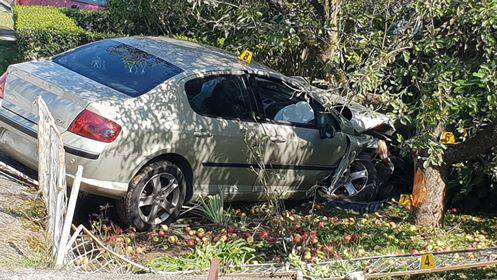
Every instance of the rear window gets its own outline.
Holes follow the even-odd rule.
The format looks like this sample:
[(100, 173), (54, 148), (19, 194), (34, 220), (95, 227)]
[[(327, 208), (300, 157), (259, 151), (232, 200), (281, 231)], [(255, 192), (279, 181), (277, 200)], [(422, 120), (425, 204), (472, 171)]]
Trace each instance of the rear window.
[(136, 97), (146, 93), (158, 85), (172, 77), (182, 72), (182, 69), (168, 62), (148, 53), (128, 45), (112, 40), (106, 40), (84, 46), (69, 52), (61, 54), (53, 59), (54, 62), (79, 74), (119, 91), (132, 97)]

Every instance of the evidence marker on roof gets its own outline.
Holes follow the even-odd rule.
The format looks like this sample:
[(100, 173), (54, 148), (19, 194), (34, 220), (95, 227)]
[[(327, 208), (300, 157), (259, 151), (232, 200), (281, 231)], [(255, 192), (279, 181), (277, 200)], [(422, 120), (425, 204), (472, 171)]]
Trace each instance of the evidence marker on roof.
[(253, 57), (253, 53), (251, 51), (247, 50), (246, 50), (242, 52), (240, 56), (240, 60), (241, 60), (246, 63), (250, 63)]

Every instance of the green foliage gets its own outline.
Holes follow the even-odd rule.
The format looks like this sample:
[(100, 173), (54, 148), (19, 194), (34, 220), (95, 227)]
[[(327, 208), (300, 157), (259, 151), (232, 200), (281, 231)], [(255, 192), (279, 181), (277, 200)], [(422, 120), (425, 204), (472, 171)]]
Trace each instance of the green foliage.
[(209, 268), (212, 260), (215, 259), (219, 260), (221, 264), (238, 266), (249, 263), (257, 258), (255, 254), (256, 250), (248, 245), (244, 240), (240, 239), (232, 242), (218, 242), (214, 244), (204, 244), (196, 247), (193, 251), (186, 255), (178, 257), (179, 256), (169, 257), (171, 256), (162, 257), (152, 260), (148, 265), (153, 269), (159, 271), (192, 271), (205, 270)]
[(257, 60), (291, 75), (313, 76), (321, 72), (323, 65), (319, 57), (321, 50), (327, 46), (319, 38), (325, 31), (325, 26), (320, 21), (318, 16), (312, 13), (312, 7), (305, 1), (301, 1), (292, 5), (292, 11), (284, 17), (279, 11), (274, 9), (265, 1), (253, 0), (241, 2), (232, 0), (223, 2), (213, 1), (201, 1), (153, 0), (144, 0), (134, 5), (129, 5), (128, 1), (122, 0), (112, 0), (109, 9), (114, 20), (123, 23), (125, 32), (129, 34), (163, 35), (168, 36), (183, 36), (194, 39), (198, 42), (222, 48), (233, 53), (237, 54), (246, 49), (252, 50), (256, 55)]
[(224, 225), (226, 221), (226, 214), (224, 210), (224, 195), (211, 195), (206, 198), (200, 199), (200, 204), (198, 210), (199, 214), (204, 217), (208, 220), (217, 225)]
[(16, 46), (12, 45), (0, 45), (0, 75), (2, 75), (6, 70), (9, 65), (17, 62), (19, 58), (18, 57), (17, 50)]
[(116, 36), (110, 33), (104, 33), (90, 32), (77, 25), (76, 21), (65, 14), (63, 9), (52, 7), (28, 6), (17, 6), (14, 11), (15, 23), (17, 34), (17, 41), (21, 58), (27, 60), (42, 57), (51, 56), (87, 43), (106, 38)]
[(21, 29), (52, 29), (60, 31), (75, 32), (83, 32), (83, 29), (78, 26), (74, 20), (64, 15), (60, 9), (53, 7), (31, 6), (19, 6), (15, 8), (16, 28)]
[(77, 9), (63, 9), (62, 12), (68, 17), (72, 19), (76, 22), (78, 26), (88, 32), (105, 33), (112, 33), (121, 34), (123, 33), (122, 26), (119, 22), (113, 20), (110, 13), (106, 11), (93, 11)]

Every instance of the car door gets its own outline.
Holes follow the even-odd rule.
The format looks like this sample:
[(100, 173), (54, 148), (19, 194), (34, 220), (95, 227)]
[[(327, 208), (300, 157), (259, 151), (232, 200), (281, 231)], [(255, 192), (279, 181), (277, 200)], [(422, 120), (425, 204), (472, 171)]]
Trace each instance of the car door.
[(253, 75), (249, 78), (252, 90), (255, 94), (262, 121), (261, 133), (267, 135), (266, 139), (264, 159), (267, 164), (267, 168), (274, 176), (269, 177), (268, 185), (272, 186), (272, 192), (278, 192), (280, 196), (286, 193), (290, 195), (294, 192), (302, 192), (324, 179), (334, 169), (345, 152), (347, 140), (345, 135), (339, 132), (331, 139), (321, 139), (319, 132), (314, 119), (314, 112), (309, 101), (305, 96), (301, 96), (293, 89), (279, 79)]
[(255, 122), (254, 103), (253, 97), (249, 93), (240, 72), (240, 75), (229, 74), (189, 77), (184, 83), (184, 88), (190, 107), (188, 111), (188, 117), (184, 122), (188, 126), (184, 144), (187, 148), (191, 158), (194, 158), (193, 166), (195, 189), (197, 193), (210, 194), (219, 193), (219, 189), (223, 187), (227, 199), (239, 198), (251, 193), (256, 179), (256, 175), (251, 168), (247, 143), (245, 138), (248, 131), (258, 131), (259, 124)]

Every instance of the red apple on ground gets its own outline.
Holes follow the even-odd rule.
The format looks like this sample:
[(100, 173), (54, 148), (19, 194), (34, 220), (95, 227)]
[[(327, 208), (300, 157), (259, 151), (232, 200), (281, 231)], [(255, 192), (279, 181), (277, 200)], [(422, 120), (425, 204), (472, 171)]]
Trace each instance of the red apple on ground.
[(186, 242), (187, 246), (192, 247), (194, 247), (196, 243), (194, 239), (187, 239)]
[(344, 242), (346, 243), (350, 243), (353, 239), (351, 235), (345, 235), (343, 239)]
[(269, 237), (269, 232), (265, 231), (262, 231), (259, 235), (260, 238), (264, 240), (268, 239)]

